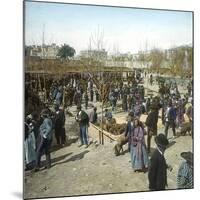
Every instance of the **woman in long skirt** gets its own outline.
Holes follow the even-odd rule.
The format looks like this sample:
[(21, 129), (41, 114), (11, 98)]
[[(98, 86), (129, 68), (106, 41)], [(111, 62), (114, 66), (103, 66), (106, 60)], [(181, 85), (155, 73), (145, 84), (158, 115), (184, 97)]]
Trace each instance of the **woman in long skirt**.
[(131, 159), (132, 167), (134, 170), (135, 171), (141, 171), (146, 172), (148, 167), (149, 162), (144, 137), (144, 130), (143, 125), (139, 120), (137, 117), (134, 121), (134, 128), (131, 134), (131, 146), (130, 144), (131, 150)]

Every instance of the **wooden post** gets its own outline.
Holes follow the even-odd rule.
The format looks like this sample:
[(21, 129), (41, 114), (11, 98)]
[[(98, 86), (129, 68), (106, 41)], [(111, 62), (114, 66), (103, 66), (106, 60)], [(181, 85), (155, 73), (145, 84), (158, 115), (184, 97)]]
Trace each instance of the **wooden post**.
[(103, 134), (101, 134), (102, 138), (102, 145), (104, 145), (104, 138), (103, 129), (101, 133)]
[[(105, 105), (103, 104), (103, 97), (102, 97), (102, 115), (101, 115), (101, 121), (102, 121), (102, 124), (101, 124), (101, 138), (102, 138), (102, 145), (104, 145), (104, 136), (103, 136), (103, 105)], [(103, 96), (103, 95), (102, 95)]]
[(101, 131), (99, 129), (99, 144), (101, 144)]

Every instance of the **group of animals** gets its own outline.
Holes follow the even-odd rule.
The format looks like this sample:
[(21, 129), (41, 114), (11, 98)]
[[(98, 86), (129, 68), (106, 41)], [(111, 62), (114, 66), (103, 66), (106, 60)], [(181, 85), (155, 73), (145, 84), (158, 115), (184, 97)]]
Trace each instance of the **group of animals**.
[(104, 130), (108, 132), (113, 134), (114, 135), (120, 135), (125, 132), (126, 127), (126, 123), (121, 124), (117, 124), (116, 121), (116, 120), (117, 119), (113, 118), (109, 121), (103, 120), (101, 124), (101, 122), (96, 124), (96, 126), (102, 127), (103, 129)]
[(122, 153), (123, 151), (123, 145), (125, 145), (128, 141), (128, 137), (124, 137), (126, 136), (122, 133), (125, 133), (126, 125), (126, 123), (121, 124), (117, 124), (115, 118), (113, 118), (109, 121), (105, 121), (107, 120), (103, 119), (102, 123), (98, 123), (94, 125), (104, 128), (103, 129), (103, 130), (108, 131), (108, 132), (113, 134), (114, 135), (118, 135), (118, 137), (116, 143), (114, 147), (114, 152), (116, 156), (119, 156), (121, 151)]

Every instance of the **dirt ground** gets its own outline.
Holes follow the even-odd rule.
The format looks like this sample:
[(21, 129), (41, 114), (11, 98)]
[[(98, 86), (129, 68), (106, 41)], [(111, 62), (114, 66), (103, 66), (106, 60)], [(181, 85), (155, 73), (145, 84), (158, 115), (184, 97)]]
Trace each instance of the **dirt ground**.
[[(71, 118), (66, 128), (71, 131), (69, 139), (71, 142), (65, 147), (55, 150), (51, 153), (52, 159), (52, 166), (49, 170), (43, 169), (36, 173), (26, 172), (25, 177), (25, 198), (47, 197), (60, 196), (87, 195), (86, 194), (114, 193), (123, 192), (148, 191), (148, 180), (147, 173), (137, 173), (132, 170), (130, 159), (130, 154), (127, 150), (127, 144), (124, 148), (125, 151), (123, 155), (116, 157), (113, 150), (114, 143), (106, 143), (105, 145), (101, 145), (92, 142), (86, 150), (84, 147), (78, 147), (78, 141), (74, 140), (76, 139), (77, 128), (73, 123), (74, 118)], [(170, 141), (170, 146), (166, 151), (165, 156), (167, 161), (173, 168), (172, 172), (168, 172), (168, 189), (176, 189), (176, 178), (178, 167), (182, 160), (179, 154), (183, 151), (187, 151), (192, 150), (192, 141), (191, 136), (181, 136)], [(171, 129), (169, 132), (169, 137), (173, 136)], [(152, 150), (156, 147), (153, 141)]]
[[(24, 180), (25, 198), (49, 197), (62, 196), (86, 195), (91, 194), (114, 193), (125, 192), (148, 191), (148, 173), (138, 173), (133, 171), (130, 160), (130, 154), (127, 150), (127, 144), (124, 148), (124, 154), (117, 157), (114, 154), (113, 148), (115, 143), (114, 142), (106, 143), (103, 145), (99, 145), (97, 140), (95, 141), (90, 138), (91, 143), (88, 148), (78, 147), (78, 143), (77, 139), (78, 135), (78, 126), (75, 122), (74, 118), (67, 116), (66, 121), (66, 133), (68, 136), (68, 143), (65, 147), (54, 149), (51, 154), (52, 162), (52, 166), (49, 170), (43, 169), (36, 173), (30, 172), (31, 171), (25, 172)], [(172, 165), (173, 169), (170, 173), (168, 170), (168, 189), (176, 189), (176, 178), (179, 166), (182, 161), (180, 154), (183, 151), (192, 151), (192, 137), (188, 135), (186, 136), (181, 136), (174, 139), (169, 139), (170, 143), (169, 148), (165, 151), (165, 156), (168, 164)], [(113, 115), (119, 120), (124, 121), (128, 113), (120, 113), (120, 112)], [(152, 147), (151, 151), (153, 151), (155, 147), (154, 138), (152, 138)], [(159, 133), (163, 132), (163, 126), (159, 124)], [(168, 138), (172, 137), (172, 132), (170, 128)], [(71, 111), (75, 113), (75, 107), (71, 107)]]

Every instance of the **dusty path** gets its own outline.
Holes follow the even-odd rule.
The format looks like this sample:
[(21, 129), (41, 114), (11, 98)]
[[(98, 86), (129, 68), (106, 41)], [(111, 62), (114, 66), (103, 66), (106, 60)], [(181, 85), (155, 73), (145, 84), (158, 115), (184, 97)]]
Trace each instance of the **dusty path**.
[[(79, 148), (77, 141), (67, 146), (52, 152), (52, 167), (48, 170), (42, 170), (36, 173), (26, 172), (25, 179), (25, 197), (28, 198), (62, 196), (68, 196), (89, 194), (110, 193), (144, 191), (148, 191), (148, 182), (147, 173), (134, 173), (131, 167), (130, 159), (130, 155), (126, 150), (125, 154), (117, 157), (114, 156), (113, 147), (114, 143), (108, 143), (104, 145), (96, 145), (93, 143), (86, 149), (83, 147)], [(181, 162), (180, 152), (185, 151), (192, 150), (192, 141), (190, 136), (182, 136), (171, 141), (171, 146), (166, 151), (166, 155), (167, 162), (173, 166), (173, 171), (168, 173), (168, 189), (176, 189), (176, 178), (178, 167)], [(75, 127), (71, 121), (68, 128), (72, 131), (72, 127)], [(75, 136), (75, 132), (71, 132), (71, 135)], [(172, 134), (170, 130), (169, 136)], [(156, 147), (154, 143), (152, 147)], [(127, 150), (127, 146), (123, 149)]]
[[(47, 197), (60, 196), (68, 196), (92, 194), (143, 191), (148, 191), (148, 182), (147, 173), (134, 173), (131, 167), (130, 158), (130, 154), (126, 151), (124, 154), (117, 157), (114, 154), (113, 149), (114, 143), (107, 143), (104, 145), (97, 145), (93, 142), (87, 149), (78, 147), (78, 143), (75, 139), (78, 135), (78, 125), (74, 123), (74, 117), (67, 117), (66, 124), (66, 132), (69, 137), (69, 144), (61, 149), (54, 150), (51, 155), (52, 157), (52, 167), (48, 170), (42, 170), (36, 173), (26, 172), (25, 175), (25, 198)], [(172, 172), (168, 172), (168, 189), (176, 189), (176, 177), (179, 166), (182, 160), (179, 154), (183, 151), (187, 151), (192, 150), (192, 141), (191, 136), (182, 136), (170, 141), (170, 146), (166, 151), (165, 156), (168, 163), (172, 165), (173, 169)], [(119, 121), (124, 121), (127, 113), (116, 113), (113, 117), (117, 117)], [(70, 108), (72, 113), (76, 114), (76, 107), (74, 106)], [(101, 111), (100, 103), (95, 103), (99, 112)], [(163, 132), (163, 125), (159, 126), (159, 132)], [(149, 88), (151, 89), (158, 90), (156, 85)], [(172, 137), (172, 131), (169, 129), (169, 137)], [(152, 152), (155, 145), (153, 141), (152, 148)], [(89, 114), (91, 107), (87, 111)], [(127, 146), (123, 147), (126, 150)]]

